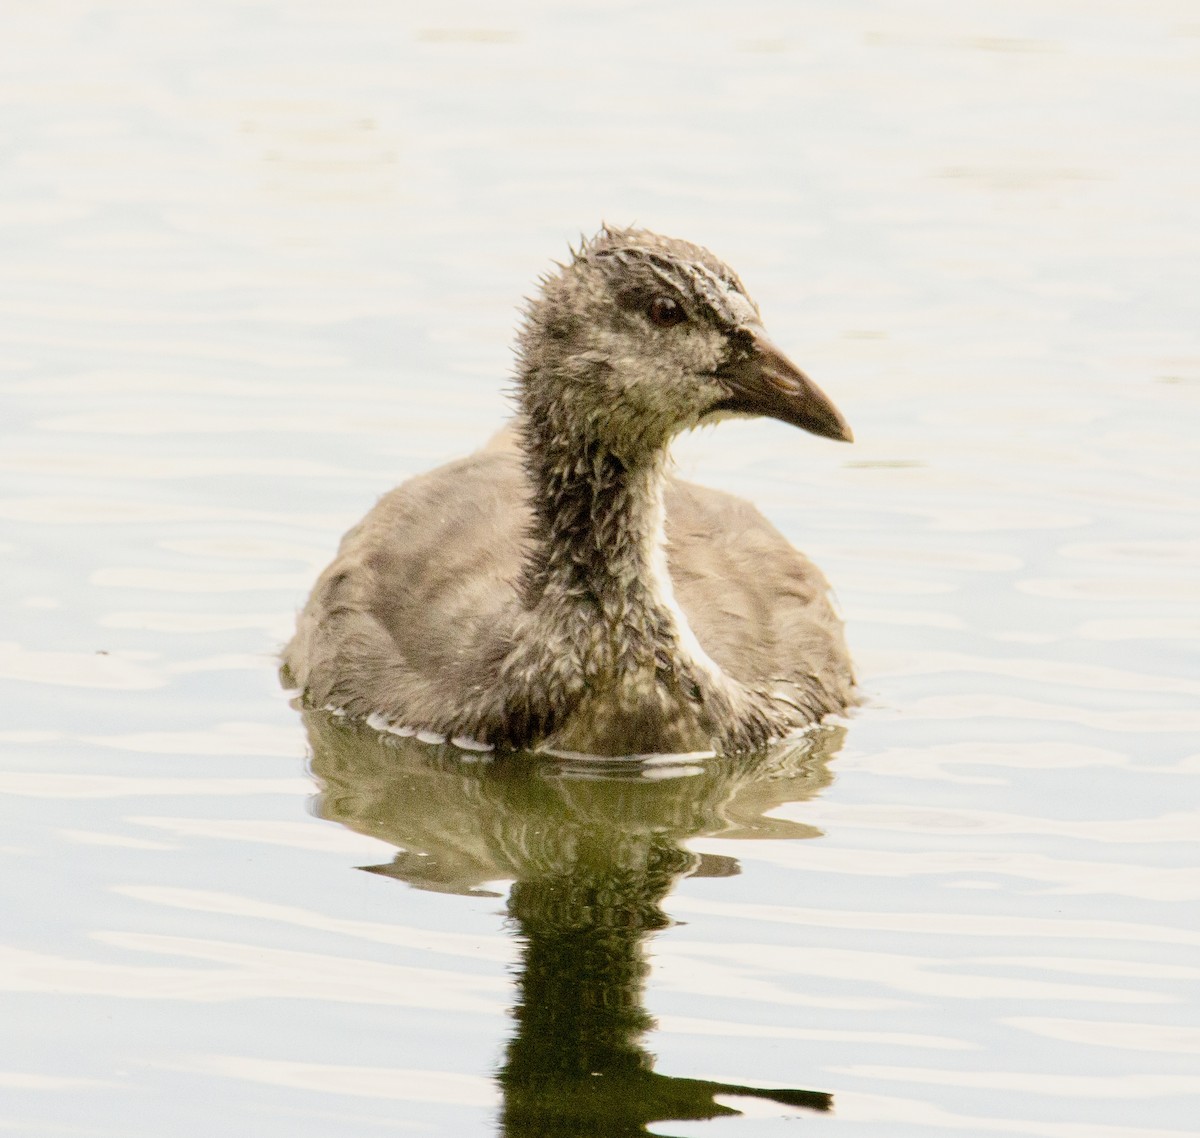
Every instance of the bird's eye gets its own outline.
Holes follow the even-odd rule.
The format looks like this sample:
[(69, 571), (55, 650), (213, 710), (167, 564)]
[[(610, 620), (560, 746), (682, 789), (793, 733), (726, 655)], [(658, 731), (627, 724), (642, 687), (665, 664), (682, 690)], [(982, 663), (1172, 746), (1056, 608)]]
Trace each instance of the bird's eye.
[(647, 309), (647, 314), (650, 320), (654, 325), (665, 328), (675, 326), (687, 320), (687, 315), (682, 305), (670, 297), (664, 296), (657, 296), (650, 303)]

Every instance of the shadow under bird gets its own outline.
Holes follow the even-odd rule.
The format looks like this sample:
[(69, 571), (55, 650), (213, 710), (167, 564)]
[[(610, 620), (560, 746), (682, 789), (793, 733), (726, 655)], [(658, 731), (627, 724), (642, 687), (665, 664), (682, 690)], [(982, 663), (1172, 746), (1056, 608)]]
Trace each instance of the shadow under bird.
[(473, 749), (544, 749), (600, 755), (757, 750), (852, 704), (851, 663), (824, 576), (747, 501), (674, 478), (669, 471), (669, 443), (685, 430), (733, 416), (769, 416), (827, 438), (850, 441), (850, 429), (826, 395), (767, 338), (757, 306), (733, 271), (702, 247), (642, 230), (606, 228), (542, 282), (520, 329), (515, 425), (480, 452), (410, 480), (386, 495), (346, 537), (314, 589), (284, 655), (285, 677), (312, 707), (336, 710), (381, 728)]

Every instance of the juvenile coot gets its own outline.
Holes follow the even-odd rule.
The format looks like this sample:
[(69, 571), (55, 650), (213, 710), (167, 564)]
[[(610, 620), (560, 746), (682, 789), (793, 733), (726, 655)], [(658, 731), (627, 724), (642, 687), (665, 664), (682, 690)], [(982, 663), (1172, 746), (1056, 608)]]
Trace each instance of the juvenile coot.
[(520, 328), (515, 422), (510, 432), (479, 452), (411, 480), (387, 494), (347, 536), (313, 590), (284, 655), (285, 670), (311, 706), (335, 709), (383, 728), (476, 749), (552, 749), (601, 755), (755, 750), (854, 702), (851, 664), (823, 575), (746, 501), (671, 477), (669, 443), (678, 432), (735, 415), (767, 415), (828, 438), (850, 441), (850, 429), (826, 396), (766, 338), (758, 309), (733, 271), (702, 247), (642, 230), (608, 227), (543, 279)]

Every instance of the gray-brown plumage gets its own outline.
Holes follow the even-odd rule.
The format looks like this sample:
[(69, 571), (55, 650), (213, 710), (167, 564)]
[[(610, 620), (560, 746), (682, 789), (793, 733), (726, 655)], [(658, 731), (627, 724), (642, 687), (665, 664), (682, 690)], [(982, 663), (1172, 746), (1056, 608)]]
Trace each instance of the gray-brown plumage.
[(850, 440), (850, 430), (827, 398), (765, 338), (758, 310), (733, 272), (705, 249), (644, 231), (607, 229), (582, 247), (529, 304), (520, 338), (515, 432), (484, 450), (407, 482), (391, 492), (343, 539), (338, 555), (316, 584), (283, 662), (310, 705), (335, 708), (377, 724), (504, 750), (537, 747), (606, 755), (757, 749), (853, 702), (849, 656), (821, 574), (745, 501), (672, 478), (667, 472), (669, 443), (679, 432), (732, 415), (768, 415), (832, 438)]

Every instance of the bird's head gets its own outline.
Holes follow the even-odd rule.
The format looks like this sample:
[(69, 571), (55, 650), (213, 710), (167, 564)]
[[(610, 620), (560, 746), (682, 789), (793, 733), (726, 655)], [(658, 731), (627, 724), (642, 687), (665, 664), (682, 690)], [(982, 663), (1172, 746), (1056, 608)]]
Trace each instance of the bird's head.
[(826, 395), (766, 337), (758, 308), (732, 270), (702, 247), (642, 230), (606, 228), (574, 252), (571, 261), (543, 279), (540, 293), (529, 304), (519, 346), (521, 362), (518, 396), (530, 425), (567, 445), (596, 444), (629, 461), (660, 451), (680, 431), (733, 415), (769, 416), (832, 439), (851, 441), (850, 428)]

